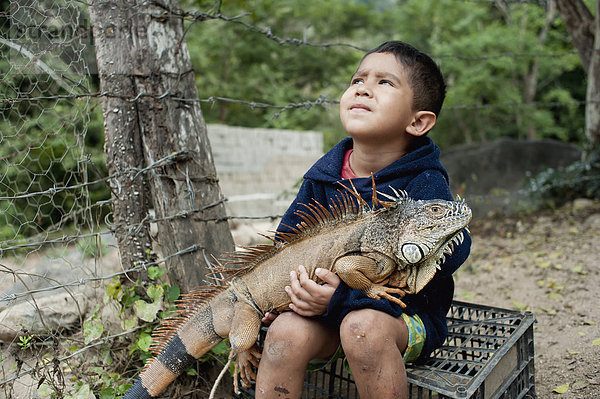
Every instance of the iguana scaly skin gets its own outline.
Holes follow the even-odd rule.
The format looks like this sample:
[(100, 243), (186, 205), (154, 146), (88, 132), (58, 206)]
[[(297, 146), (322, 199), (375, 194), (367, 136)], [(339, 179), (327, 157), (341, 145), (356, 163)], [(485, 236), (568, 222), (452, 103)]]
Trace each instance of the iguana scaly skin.
[[(397, 296), (417, 293), (431, 280), (445, 257), (453, 252), (454, 244), (463, 241), (463, 232), (471, 218), (471, 210), (463, 201), (413, 200), (395, 191), (395, 197), (373, 191), (372, 207), (368, 206), (355, 190), (344, 187), (351, 194), (341, 193), (327, 208), (316, 202), (306, 205), (304, 211), (297, 211), (304, 221), (289, 233), (278, 232), (270, 239), (275, 243), (249, 247), (230, 255), (222, 270), (232, 275), (223, 286), (202, 287), (186, 295), (180, 302), (177, 316), (166, 319), (153, 336), (154, 343), (152, 349), (156, 356), (148, 362), (135, 383), (125, 395), (126, 399), (155, 397), (198, 358), (222, 340), (229, 337), (232, 357), (236, 356), (236, 373), (240, 372), (244, 382), (254, 376), (249, 363), (255, 364), (259, 356), (253, 348), (258, 336), (264, 313), (289, 311), (290, 299), (283, 288), (290, 283), (290, 271), (304, 265), (311, 279), (317, 280), (314, 272), (317, 267), (333, 270), (350, 287), (362, 290), (370, 297), (377, 299), (385, 298), (406, 307)], [(384, 196), (388, 201), (380, 201), (377, 194)]]

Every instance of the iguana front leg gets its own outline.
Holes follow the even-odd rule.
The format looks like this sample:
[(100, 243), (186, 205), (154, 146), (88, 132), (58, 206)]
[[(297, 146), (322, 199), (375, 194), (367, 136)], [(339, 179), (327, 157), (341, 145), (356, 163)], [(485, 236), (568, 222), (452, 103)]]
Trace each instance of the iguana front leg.
[(254, 348), (260, 329), (261, 324), (260, 317), (255, 308), (244, 302), (237, 302), (234, 307), (234, 313), (231, 328), (229, 335), (230, 343), (232, 348), (229, 359), (235, 359), (234, 374), (234, 391), (239, 395), (239, 389), (237, 383), (239, 374), (245, 387), (250, 385), (250, 380), (256, 379), (256, 375), (252, 369), (252, 365), (257, 366), (260, 358), (260, 353)]
[(371, 298), (378, 299), (385, 298), (405, 308), (407, 307), (401, 300), (389, 294), (392, 293), (404, 296), (404, 289), (388, 287), (381, 283), (385, 279), (396, 270), (396, 264), (392, 259), (382, 254), (374, 253), (369, 253), (368, 256), (364, 255), (348, 255), (338, 258), (334, 264), (334, 270), (345, 283), (352, 288), (358, 289), (362, 291)]

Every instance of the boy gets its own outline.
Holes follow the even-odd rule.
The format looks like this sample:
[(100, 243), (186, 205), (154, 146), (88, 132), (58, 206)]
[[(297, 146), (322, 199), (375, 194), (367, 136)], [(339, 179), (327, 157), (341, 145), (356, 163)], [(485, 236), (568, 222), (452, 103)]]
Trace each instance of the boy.
[[(341, 344), (361, 398), (402, 398), (408, 395), (404, 362), (424, 360), (433, 350), (441, 345), (447, 334), (446, 315), (452, 300), (454, 285), (452, 274), (468, 257), (471, 241), (467, 234), (465, 240), (445, 262), (432, 281), (418, 294), (405, 296), (403, 300), (408, 306), (405, 310), (387, 300), (370, 299), (360, 291), (351, 289), (333, 273), (324, 269), (317, 269), (316, 275), (326, 283), (321, 286), (311, 280), (302, 266), (290, 275), (291, 283), (286, 289), (292, 300), (292, 311), (276, 316), (267, 313), (263, 321), (270, 325), (258, 371), (256, 389), (256, 398), (300, 398), (305, 370), (310, 359), (329, 359)], [(446, 171), (439, 162), (439, 148), (425, 135), (435, 124), (445, 96), (445, 84), (439, 68), (428, 56), (403, 42), (394, 41), (384, 43), (365, 55), (340, 101), (340, 120), (350, 136), (343, 140), (314, 164), (304, 177), (304, 181), (294, 202), (283, 217), (280, 229), (287, 230), (284, 225), (294, 226), (301, 221), (293, 212), (312, 199), (324, 204), (339, 192), (338, 182), (349, 178), (368, 203), (372, 195), (371, 178), (372, 173), (378, 190), (392, 195), (390, 187), (405, 191), (414, 199), (452, 199)]]

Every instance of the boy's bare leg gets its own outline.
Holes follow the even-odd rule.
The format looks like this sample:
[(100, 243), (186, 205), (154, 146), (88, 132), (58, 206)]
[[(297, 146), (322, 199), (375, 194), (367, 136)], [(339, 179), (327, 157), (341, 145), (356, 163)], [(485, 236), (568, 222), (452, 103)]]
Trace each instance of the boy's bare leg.
[(344, 319), (340, 328), (340, 339), (354, 379), (361, 398), (408, 398), (408, 389), (406, 375), (403, 359), (403, 354), (408, 342), (408, 329), (403, 319), (393, 317), (383, 312), (370, 309), (363, 309), (349, 313)]
[(271, 324), (266, 337), (263, 351), (258, 370), (255, 393), (255, 398), (288, 398), (295, 399), (301, 397), (305, 373), (308, 362), (315, 358), (327, 358), (333, 354), (339, 345), (339, 338), (336, 331), (318, 322), (301, 316), (293, 312), (285, 312), (278, 316)]

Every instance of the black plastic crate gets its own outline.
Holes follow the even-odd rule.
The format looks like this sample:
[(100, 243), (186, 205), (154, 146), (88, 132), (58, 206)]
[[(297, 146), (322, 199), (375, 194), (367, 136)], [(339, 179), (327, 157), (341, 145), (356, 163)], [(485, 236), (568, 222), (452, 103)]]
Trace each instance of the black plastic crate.
[[(509, 399), (536, 398), (534, 380), (534, 353), (533, 324), (536, 320), (531, 312), (526, 313), (455, 301), (450, 310), (448, 317), (449, 334), (443, 346), (434, 352), (426, 364), (417, 366), (407, 365), (407, 374), (409, 385), (409, 397), (413, 399), (429, 398), (450, 399)], [(306, 372), (303, 398), (346, 398), (351, 399), (359, 397), (354, 382), (343, 366), (341, 359), (323, 370), (316, 372)], [(242, 397), (249, 398), (254, 397), (252, 389), (243, 391)]]

